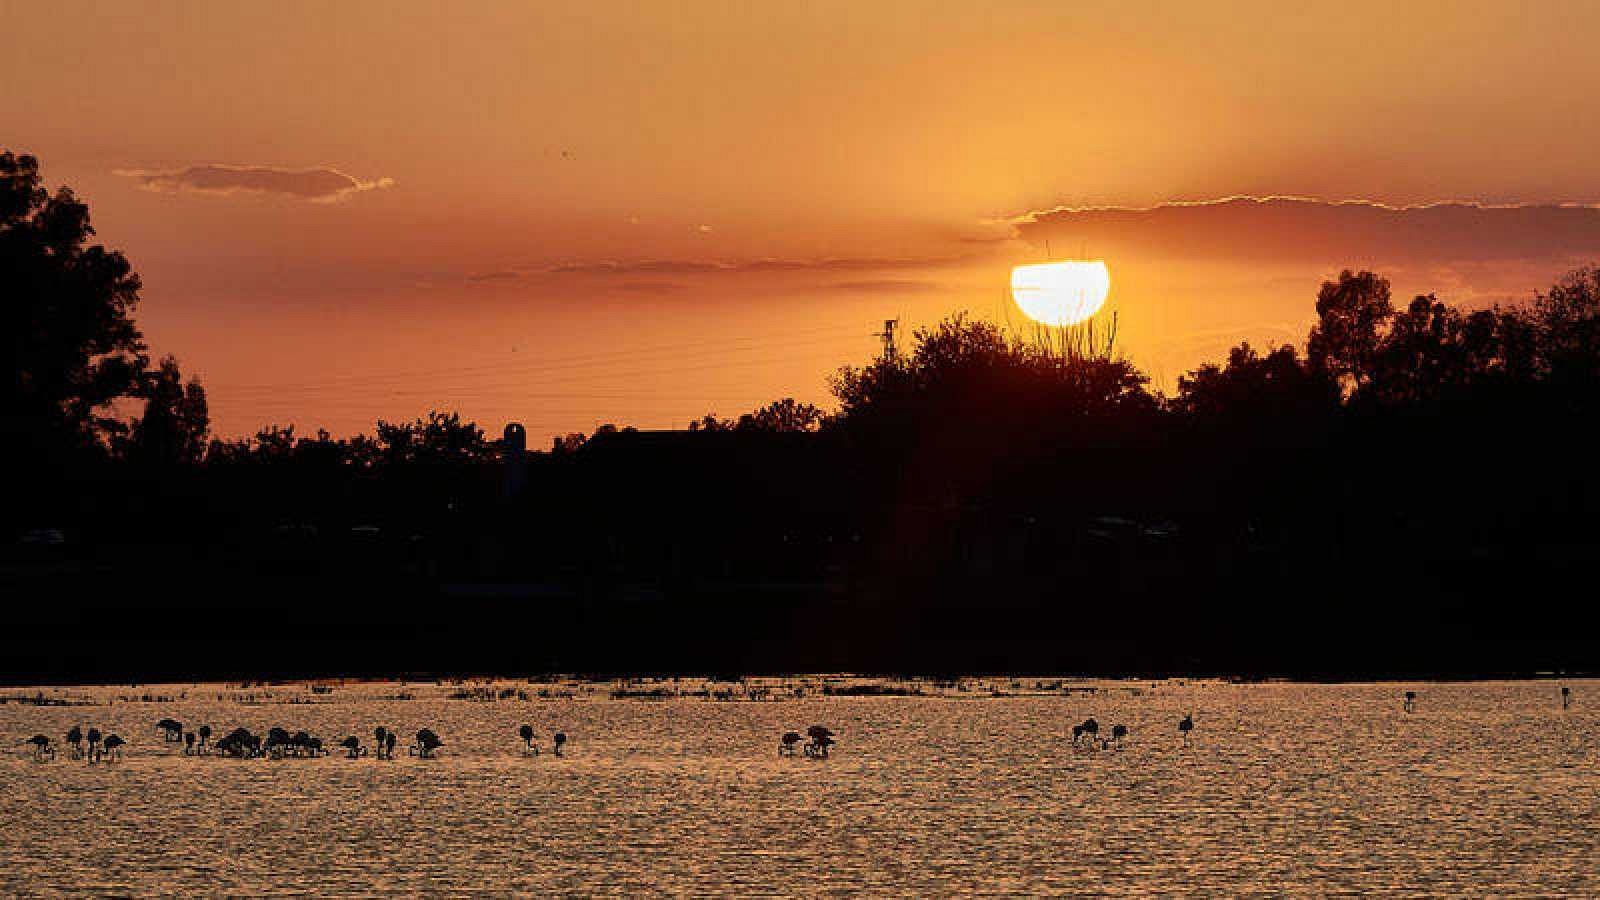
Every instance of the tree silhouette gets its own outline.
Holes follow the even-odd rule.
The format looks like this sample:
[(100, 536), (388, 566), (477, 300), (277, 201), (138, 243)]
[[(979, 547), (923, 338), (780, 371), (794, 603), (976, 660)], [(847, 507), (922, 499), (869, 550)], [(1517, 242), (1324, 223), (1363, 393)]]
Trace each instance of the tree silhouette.
[(1218, 421), (1236, 425), (1248, 422), (1264, 422), (1280, 428), (1286, 417), (1298, 419), (1314, 415), (1325, 415), (1337, 408), (1339, 400), (1338, 386), (1323, 370), (1302, 364), (1292, 344), (1278, 346), (1262, 356), (1246, 342), (1231, 349), (1225, 365), (1207, 364), (1179, 378), (1177, 395), (1171, 403), (1174, 410), (1201, 420)]
[(194, 377), (184, 384), (176, 359), (169, 355), (161, 361), (158, 368), (141, 379), (139, 393), (146, 399), (143, 415), (133, 422), (125, 439), (119, 442), (123, 455), (133, 461), (158, 465), (192, 464), (200, 461), (206, 450), (206, 436), (209, 429), (209, 418), (206, 391)]
[(137, 394), (147, 361), (143, 339), (132, 318), (141, 284), (124, 255), (87, 242), (94, 234), (87, 207), (65, 186), (51, 195), (42, 187), (36, 158), (0, 151), (0, 298), (1, 334), (0, 365), (8, 374), (0, 400), (4, 407), (6, 440), (45, 453), (64, 447), (91, 447), (124, 429), (108, 408), (115, 400)]
[(1307, 345), (1307, 354), (1313, 364), (1328, 371), (1350, 390), (1358, 389), (1365, 384), (1377, 352), (1382, 330), (1394, 313), (1388, 280), (1367, 271), (1356, 273), (1345, 269), (1335, 281), (1323, 282), (1316, 303), (1319, 320), (1310, 333)]

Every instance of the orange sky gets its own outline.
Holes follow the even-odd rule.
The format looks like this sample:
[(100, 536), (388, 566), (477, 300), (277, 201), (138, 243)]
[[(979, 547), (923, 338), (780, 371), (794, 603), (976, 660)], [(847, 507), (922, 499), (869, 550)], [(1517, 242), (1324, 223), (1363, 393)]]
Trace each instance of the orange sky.
[[(49, 182), (73, 184), (91, 203), (102, 240), (127, 252), (147, 282), (139, 318), (157, 352), (174, 352), (209, 384), (217, 432), (238, 436), (270, 421), (348, 433), (445, 405), (490, 427), (519, 418), (537, 435), (613, 422), (675, 427), (708, 410), (730, 416), (783, 394), (823, 401), (827, 372), (871, 355), (882, 318), (922, 322), (959, 309), (1004, 320), (1002, 293), (1011, 263), (1084, 250), (1108, 259), (1127, 352), (1166, 382), (1241, 337), (1270, 342), (1302, 336), (1318, 281), (1344, 264), (1383, 266), (1402, 292), (1429, 290), (1469, 303), (1524, 296), (1575, 262), (1600, 259), (1600, 228), (1590, 210), (1422, 217), (1367, 208), (1223, 204), (1110, 218), (1078, 213), (1029, 216), (1060, 207), (1152, 205), (1241, 195), (1371, 199), (1395, 206), (1463, 200), (1530, 205), (1600, 202), (1592, 89), (1600, 82), (1600, 5), (1588, 3), (670, 3), (0, 3), (0, 145), (41, 156)], [(1404, 237), (1449, 232), (1445, 245)]]

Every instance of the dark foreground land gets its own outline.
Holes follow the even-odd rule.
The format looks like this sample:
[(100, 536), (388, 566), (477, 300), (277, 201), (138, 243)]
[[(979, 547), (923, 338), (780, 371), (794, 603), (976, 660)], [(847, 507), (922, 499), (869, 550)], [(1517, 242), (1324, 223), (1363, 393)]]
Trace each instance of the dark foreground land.
[[(1599, 542), (1559, 500), (1586, 496), (1498, 484), (1491, 516), (1442, 489), (1479, 473), (1485, 457), (1515, 458), (1516, 441), (1488, 436), (1417, 478), (1381, 459), (1351, 464), (1345, 447), (1280, 446), (1231, 464), (1190, 453), (1182, 472), (1170, 469), (1171, 448), (1084, 447), (1021, 467), (1022, 487), (994, 468), (987, 487), (950, 481), (956, 501), (912, 492), (835, 435), (680, 432), (611, 434), (571, 453), (527, 456), (507, 495), (507, 462), (486, 462), (435, 480), (316, 478), (299, 466), (235, 481), (207, 469), (149, 483), (113, 467), (75, 485), (83, 526), (11, 545), (1, 575), (0, 679), (16, 683), (294, 676), (575, 672), (1001, 672), (1290, 676), (1303, 678), (1474, 677), (1600, 670), (1593, 583)], [(1263, 485), (1309, 483), (1284, 472), (1329, 470), (1337, 457), (1346, 467), (1315, 494), (1273, 496)], [(1070, 474), (1034, 485), (1041, 470)]]

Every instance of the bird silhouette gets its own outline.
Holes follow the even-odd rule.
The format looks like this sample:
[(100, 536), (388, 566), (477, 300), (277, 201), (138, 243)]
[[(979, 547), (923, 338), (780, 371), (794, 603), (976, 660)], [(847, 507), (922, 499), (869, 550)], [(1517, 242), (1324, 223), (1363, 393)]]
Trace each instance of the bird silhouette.
[(431, 729), (425, 728), (418, 731), (415, 736), (415, 744), (408, 750), (411, 754), (423, 758), (433, 758), (438, 748), (443, 745), (443, 741)]
[(780, 739), (779, 756), (795, 756), (797, 747), (801, 740), (801, 736), (799, 732), (795, 731), (785, 731)]
[(94, 763), (99, 761), (101, 757), (101, 745), (102, 735), (98, 728), (90, 727), (87, 732), (87, 755), (89, 763)]
[(553, 736), (553, 753), (558, 757), (564, 756), (564, 749), (568, 739), (567, 735), (563, 732), (556, 732)]
[(40, 761), (47, 759), (53, 760), (56, 754), (51, 744), (51, 740), (47, 735), (37, 734), (24, 742), (32, 746), (34, 759)]
[(1081, 739), (1087, 737), (1091, 748), (1093, 747), (1099, 732), (1099, 724), (1095, 718), (1089, 717), (1081, 724), (1073, 726), (1073, 740), (1074, 746), (1078, 745)]
[(518, 733), (525, 743), (525, 753), (532, 755), (538, 755), (539, 749), (534, 743), (536, 735), (531, 725), (527, 724), (523, 724), (518, 728)]
[(1403, 708), (1406, 713), (1414, 712), (1417, 695), (1415, 691), (1406, 691), (1404, 695), (1404, 701)]
[(1111, 732), (1111, 740), (1119, 749), (1122, 745), (1129, 733), (1128, 727), (1124, 724), (1113, 724)]
[(69, 746), (69, 758), (74, 759), (80, 759), (83, 755), (83, 742), (84, 738), (82, 729), (75, 725), (66, 733), (66, 741)]
[(116, 734), (113, 733), (105, 736), (104, 741), (105, 754), (113, 761), (120, 760), (122, 755), (122, 748), (126, 742)]
[(826, 758), (830, 755), (831, 749), (836, 743), (833, 731), (821, 725), (812, 725), (807, 730), (807, 735), (810, 739), (804, 748), (805, 755), (814, 758)]
[(1192, 713), (1186, 713), (1177, 725), (1182, 737), (1184, 747), (1190, 746), (1190, 734), (1194, 728), (1194, 724), (1192, 718)]

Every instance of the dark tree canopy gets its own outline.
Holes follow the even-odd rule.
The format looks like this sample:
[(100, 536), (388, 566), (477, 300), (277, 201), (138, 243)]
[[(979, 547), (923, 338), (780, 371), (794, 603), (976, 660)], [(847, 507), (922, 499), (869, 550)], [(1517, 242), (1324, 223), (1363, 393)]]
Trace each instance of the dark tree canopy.
[(1313, 364), (1325, 369), (1346, 384), (1359, 389), (1371, 370), (1381, 331), (1394, 314), (1388, 280), (1368, 271), (1357, 273), (1345, 269), (1336, 281), (1324, 282), (1316, 300), (1318, 323), (1312, 329), (1307, 345), (1307, 354)]
[(209, 428), (209, 415), (205, 389), (196, 378), (185, 383), (175, 358), (168, 356), (161, 360), (159, 367), (142, 379), (138, 392), (145, 398), (145, 408), (142, 416), (133, 422), (125, 439), (118, 442), (122, 453), (131, 460), (156, 465), (192, 464), (200, 461), (207, 449), (206, 439)]
[(138, 395), (147, 361), (143, 339), (131, 316), (139, 298), (140, 281), (123, 255), (88, 242), (94, 234), (87, 207), (65, 186), (52, 195), (42, 187), (36, 158), (0, 151), (0, 314), (4, 323), (0, 351), (7, 376), (0, 402), (4, 405), (7, 437), (41, 453), (70, 446), (89, 447), (124, 427), (109, 407), (117, 399)]

